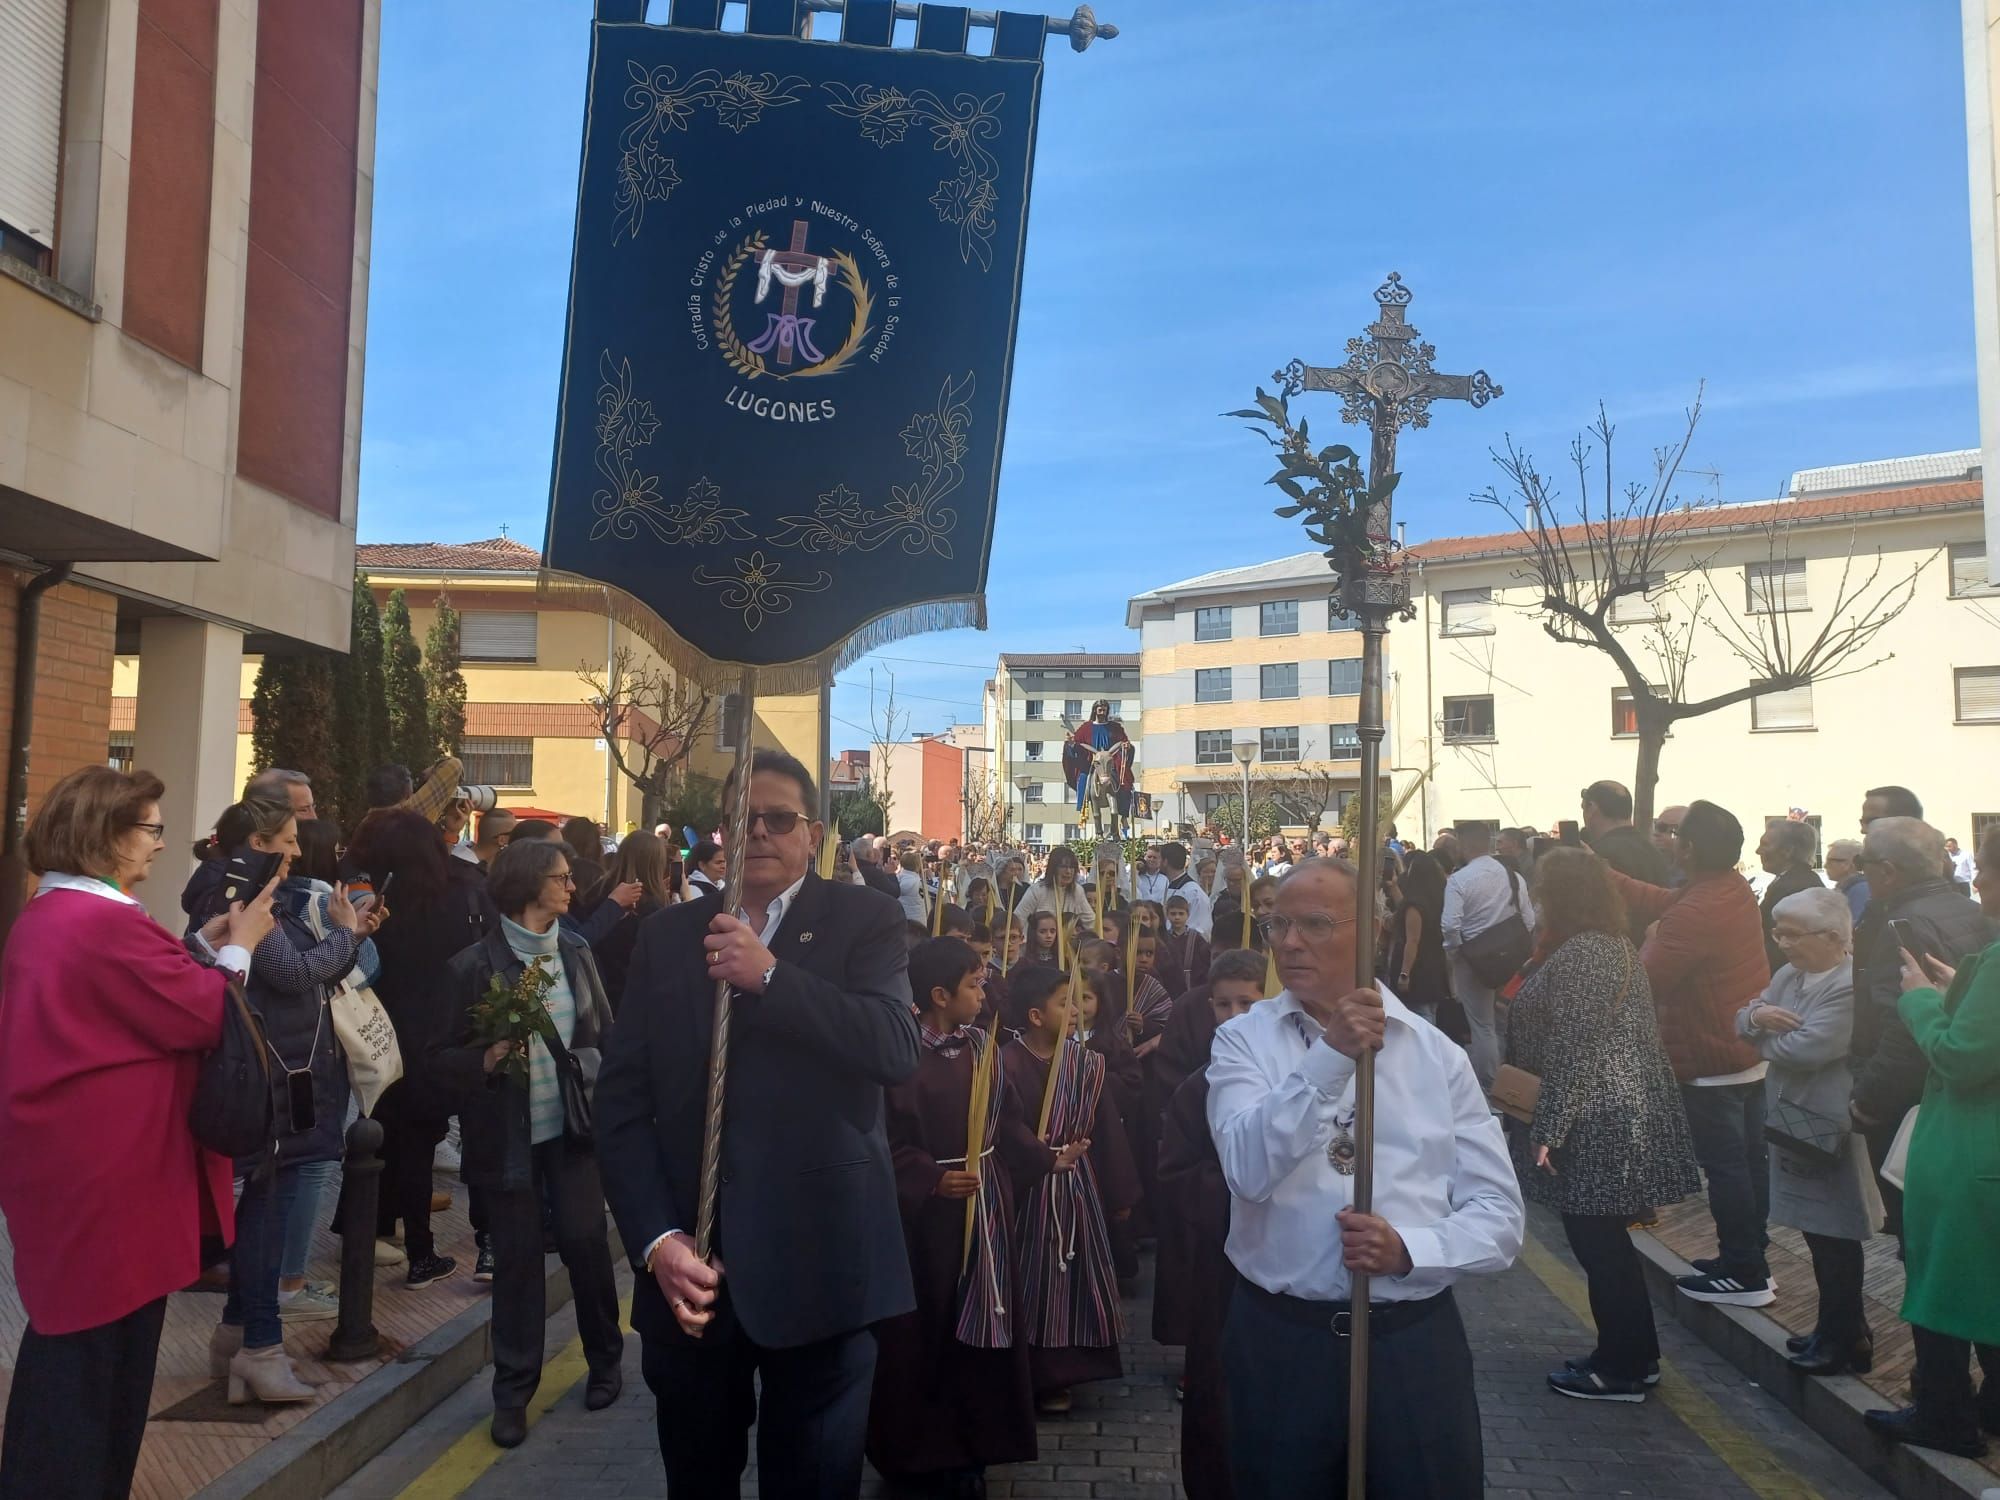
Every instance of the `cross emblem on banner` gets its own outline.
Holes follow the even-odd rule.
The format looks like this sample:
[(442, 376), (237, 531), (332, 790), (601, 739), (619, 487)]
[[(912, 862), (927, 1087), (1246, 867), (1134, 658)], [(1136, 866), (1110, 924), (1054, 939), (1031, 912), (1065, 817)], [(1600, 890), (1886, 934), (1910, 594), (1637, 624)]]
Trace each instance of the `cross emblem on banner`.
[(795, 349), (813, 364), (825, 358), (813, 345), (810, 337), (815, 319), (798, 317), (800, 289), (810, 282), (814, 287), (813, 306), (818, 309), (823, 302), (830, 267), (826, 258), (808, 253), (809, 222), (794, 220), (789, 250), (767, 249), (761, 257), (755, 302), (764, 303), (774, 278), (784, 287), (780, 314), (768, 316), (766, 333), (747, 347), (757, 354), (768, 354), (775, 348), (777, 365), (792, 366)]

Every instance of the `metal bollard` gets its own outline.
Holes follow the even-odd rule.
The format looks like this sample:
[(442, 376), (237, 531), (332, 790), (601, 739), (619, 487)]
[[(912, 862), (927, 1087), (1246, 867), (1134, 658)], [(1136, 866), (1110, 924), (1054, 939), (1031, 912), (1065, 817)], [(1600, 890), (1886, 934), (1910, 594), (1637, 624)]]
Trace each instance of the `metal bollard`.
[(343, 1178), (344, 1189), (338, 1320), (325, 1358), (337, 1362), (360, 1361), (378, 1357), (381, 1339), (372, 1322), (377, 1214), (383, 1164), (379, 1155), (384, 1136), (381, 1124), (362, 1116), (347, 1129)]

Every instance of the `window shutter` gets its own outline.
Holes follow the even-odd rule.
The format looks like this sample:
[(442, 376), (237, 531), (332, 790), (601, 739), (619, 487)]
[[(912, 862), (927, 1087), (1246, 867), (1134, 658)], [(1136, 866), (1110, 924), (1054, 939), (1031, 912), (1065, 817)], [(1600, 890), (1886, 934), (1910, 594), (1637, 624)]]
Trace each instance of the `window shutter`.
[(2000, 722), (2000, 667), (1960, 669), (1957, 675), (1957, 718), (1962, 721)]
[(1754, 728), (1764, 730), (1809, 729), (1813, 727), (1812, 688), (1808, 685), (1766, 694), (1752, 700)]
[(0, 220), (46, 248), (53, 248), (60, 152), (67, 0), (9, 0), (0, 7)]
[(1954, 597), (1984, 592), (1989, 583), (1985, 549), (1980, 543), (1968, 544), (1954, 544), (1950, 550), (1950, 565), (1951, 571), (1950, 592)]
[(533, 612), (468, 611), (461, 614), (460, 659), (468, 661), (535, 661), (537, 649), (537, 615)]
[(1491, 590), (1487, 588), (1448, 590), (1444, 592), (1445, 628), (1446, 632), (1485, 632), (1493, 629), (1493, 620)]

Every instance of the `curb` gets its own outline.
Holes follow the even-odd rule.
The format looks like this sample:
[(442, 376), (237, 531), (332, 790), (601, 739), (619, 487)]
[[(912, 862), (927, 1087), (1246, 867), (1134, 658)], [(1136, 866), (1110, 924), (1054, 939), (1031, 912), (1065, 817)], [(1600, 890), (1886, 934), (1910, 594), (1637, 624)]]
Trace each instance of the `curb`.
[(1862, 1412), (1888, 1404), (1888, 1398), (1853, 1376), (1807, 1377), (1788, 1364), (1784, 1327), (1755, 1309), (1701, 1302), (1679, 1294), (1674, 1279), (1694, 1269), (1649, 1233), (1632, 1233), (1657, 1307), (1693, 1333), (1791, 1411), (1825, 1441), (1904, 1500), (1975, 1500), (2000, 1490), (2000, 1478), (1978, 1463), (1948, 1454), (1887, 1442), (1866, 1428)]
[[(194, 1494), (191, 1500), (321, 1500), (491, 1363), (489, 1296), (442, 1325)], [(559, 1263), (547, 1275), (547, 1311), (552, 1317), (573, 1300), (567, 1271)], [(612, 1230), (610, 1244), (614, 1269), (623, 1259), (622, 1246)]]

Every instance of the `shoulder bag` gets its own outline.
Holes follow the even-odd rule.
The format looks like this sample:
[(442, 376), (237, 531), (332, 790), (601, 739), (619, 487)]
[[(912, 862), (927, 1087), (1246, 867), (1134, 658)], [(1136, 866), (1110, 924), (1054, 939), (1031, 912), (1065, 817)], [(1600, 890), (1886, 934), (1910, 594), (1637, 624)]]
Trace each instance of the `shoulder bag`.
[(1463, 941), (1459, 947), (1459, 954), (1481, 984), (1498, 990), (1517, 974), (1533, 953), (1533, 938), (1522, 913), (1519, 891), (1520, 876), (1509, 870), (1508, 875), (1512, 912), (1494, 925)]
[[(1532, 1124), (1537, 1109), (1541, 1084), (1540, 1076), (1511, 1064), (1502, 1064), (1496, 1070), (1493, 1082), (1488, 1091), (1489, 1100), (1499, 1112), (1524, 1124)], [(1623, 1004), (1633, 975), (1632, 958), (1628, 950), (1626, 971), (1618, 994), (1612, 1005), (1614, 1009)]]
[(572, 1147), (585, 1150), (594, 1149), (594, 1089), (601, 1066), (601, 1049), (594, 1047), (570, 1048), (561, 1040), (559, 1032), (551, 1031), (549, 1038), (550, 1051), (555, 1062), (563, 1117), (564, 1139)]
[[(394, 1024), (372, 987), (354, 982), (358, 967), (335, 985), (327, 1003), (360, 1113), (368, 1117), (385, 1091), (404, 1075), (404, 1064)], [(317, 898), (306, 903), (303, 918), (322, 942), (328, 934)]]
[(241, 979), (225, 970), (227, 986), (221, 1031), (217, 1046), (202, 1059), (190, 1107), (189, 1126), (197, 1141), (208, 1150), (227, 1157), (242, 1158), (270, 1151), (275, 1142), (275, 1108), (267, 1036), (260, 1016), (248, 1003)]
[(1847, 1120), (1822, 1113), (1785, 1099), (1781, 1094), (1771, 1104), (1763, 1132), (1768, 1143), (1808, 1163), (1823, 1168), (1832, 1168), (1846, 1157), (1850, 1126)]
[(1885, 1156), (1879, 1172), (1881, 1178), (1900, 1190), (1905, 1186), (1907, 1164), (1911, 1141), (1921, 1105), (1911, 1107), (1904, 1116)]

